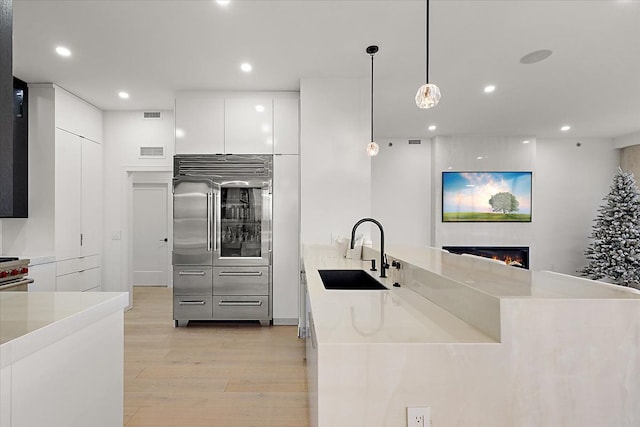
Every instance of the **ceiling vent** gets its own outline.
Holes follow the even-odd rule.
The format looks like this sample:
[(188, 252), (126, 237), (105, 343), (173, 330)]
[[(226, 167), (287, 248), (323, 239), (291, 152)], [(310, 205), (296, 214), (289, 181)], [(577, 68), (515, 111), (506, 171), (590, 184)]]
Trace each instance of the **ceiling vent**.
[(143, 114), (143, 118), (146, 119), (161, 119), (161, 112), (157, 111), (153, 112), (144, 112)]
[(421, 140), (419, 139), (409, 139), (408, 142), (410, 145), (419, 145), (421, 144)]
[(158, 146), (160, 147), (140, 147), (139, 158), (165, 158), (164, 147), (162, 146)]

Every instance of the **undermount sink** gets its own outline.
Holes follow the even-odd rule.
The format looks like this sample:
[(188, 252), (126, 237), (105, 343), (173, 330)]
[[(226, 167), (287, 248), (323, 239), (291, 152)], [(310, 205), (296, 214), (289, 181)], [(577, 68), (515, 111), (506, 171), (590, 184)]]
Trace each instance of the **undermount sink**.
[(325, 289), (332, 290), (386, 290), (388, 289), (363, 270), (318, 270), (324, 285)]

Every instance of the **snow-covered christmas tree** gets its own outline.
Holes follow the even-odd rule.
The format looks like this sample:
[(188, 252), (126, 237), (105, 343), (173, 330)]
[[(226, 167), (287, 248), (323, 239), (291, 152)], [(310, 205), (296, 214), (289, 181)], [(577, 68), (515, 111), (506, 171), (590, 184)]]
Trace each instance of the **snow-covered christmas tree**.
[(607, 202), (599, 208), (591, 236), (592, 242), (585, 252), (589, 265), (580, 271), (582, 275), (594, 279), (609, 278), (619, 285), (638, 287), (640, 283), (640, 192), (636, 184), (633, 174), (624, 172), (619, 168), (613, 180), (610, 193), (603, 199)]

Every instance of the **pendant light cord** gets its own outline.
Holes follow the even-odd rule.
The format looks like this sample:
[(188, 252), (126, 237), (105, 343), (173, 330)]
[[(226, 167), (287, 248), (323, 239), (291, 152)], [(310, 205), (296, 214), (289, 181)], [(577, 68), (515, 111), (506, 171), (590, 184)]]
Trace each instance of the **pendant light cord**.
[(426, 32), (425, 41), (425, 56), (426, 60), (425, 73), (425, 83), (428, 84), (429, 82), (429, 0), (425, 0), (426, 5), (425, 10), (425, 29), (426, 27), (425, 34)]
[(374, 126), (373, 122), (374, 112), (374, 82), (373, 84), (374, 76), (374, 57), (375, 53), (372, 53), (371, 56), (371, 141), (369, 142), (374, 142)]

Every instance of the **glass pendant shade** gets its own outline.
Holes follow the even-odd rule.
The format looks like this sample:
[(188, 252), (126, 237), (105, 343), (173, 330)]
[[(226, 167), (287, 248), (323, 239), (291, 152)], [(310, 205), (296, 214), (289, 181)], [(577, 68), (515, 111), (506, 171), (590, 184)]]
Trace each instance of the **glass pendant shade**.
[(368, 143), (366, 149), (368, 155), (371, 156), (376, 156), (379, 152), (379, 148), (378, 144), (372, 141), (373, 142)]
[(424, 109), (435, 107), (439, 103), (441, 96), (440, 89), (436, 85), (427, 83), (419, 88), (415, 98), (416, 104), (419, 108)]

